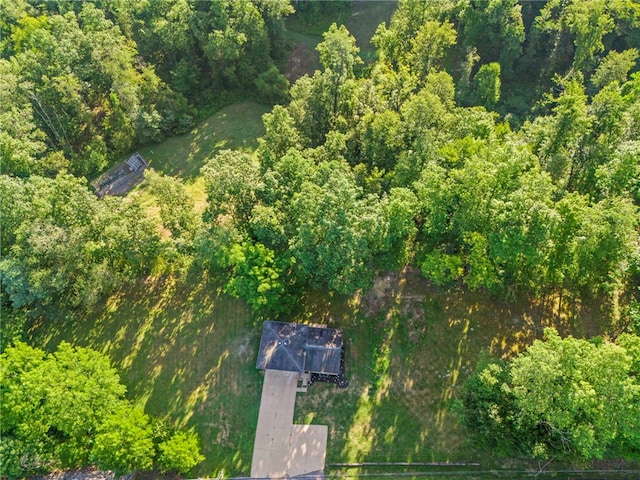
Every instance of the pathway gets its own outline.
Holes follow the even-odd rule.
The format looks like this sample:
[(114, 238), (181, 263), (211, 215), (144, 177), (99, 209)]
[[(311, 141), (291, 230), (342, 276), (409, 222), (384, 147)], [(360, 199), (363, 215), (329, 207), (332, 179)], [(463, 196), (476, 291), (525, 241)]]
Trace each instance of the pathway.
[(294, 425), (293, 420), (297, 385), (300, 377), (300, 373), (274, 370), (265, 370), (264, 381), (254, 447), (251, 471), (251, 478), (285, 478), (303, 475), (324, 470), (326, 453), (327, 427), (323, 425)]

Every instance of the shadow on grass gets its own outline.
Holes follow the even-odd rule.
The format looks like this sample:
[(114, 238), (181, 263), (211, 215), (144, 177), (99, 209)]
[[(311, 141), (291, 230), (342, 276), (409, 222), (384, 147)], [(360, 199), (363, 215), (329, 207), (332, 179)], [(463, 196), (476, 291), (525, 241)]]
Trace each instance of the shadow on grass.
[[(324, 306), (319, 293), (305, 299), (304, 309), (308, 314), (308, 320), (329, 318), (331, 326), (343, 328), (346, 345), (346, 372), (351, 384), (347, 390), (340, 390), (331, 385), (315, 384), (297, 399), (296, 422), (312, 418), (314, 423), (329, 425), (327, 463), (360, 462), (457, 462), (489, 461), (484, 454), (470, 446), (467, 440), (469, 434), (451, 409), (462, 385), (474, 371), (478, 360), (484, 351), (505, 359), (523, 351), (537, 338), (542, 338), (544, 327), (555, 326), (562, 335), (589, 336), (600, 334), (605, 328), (609, 312), (594, 300), (592, 304), (555, 296), (538, 301), (522, 298), (507, 303), (482, 293), (458, 289), (436, 288), (413, 271), (378, 278), (371, 292), (361, 298), (325, 297)], [(349, 474), (357, 474), (358, 470), (349, 470)], [(583, 322), (587, 316), (592, 322)]]
[[(316, 383), (297, 397), (295, 423), (326, 424), (329, 428), (327, 463), (354, 461), (418, 462), (475, 461), (482, 454), (465, 443), (468, 434), (450, 409), (463, 383), (471, 375), (482, 352), (505, 357), (519, 353), (536, 338), (541, 338), (544, 326), (555, 325), (563, 335), (596, 335), (606, 328), (607, 310), (596, 301), (588, 304), (569, 298), (550, 297), (537, 303), (523, 298), (506, 304), (482, 293), (435, 288), (413, 271), (379, 277), (371, 291), (362, 296), (346, 297), (321, 291), (309, 292), (301, 299), (300, 313), (287, 320), (325, 324), (343, 329), (346, 348), (346, 373), (351, 385), (343, 391), (332, 384)], [(244, 304), (221, 293), (220, 283), (195, 269), (182, 278), (166, 277), (143, 280), (111, 296), (102, 308), (87, 317), (61, 322), (35, 325), (31, 330), (31, 343), (51, 351), (64, 339), (75, 345), (91, 347), (106, 354), (121, 373), (130, 400), (142, 404), (150, 414), (165, 416), (178, 426), (195, 427), (201, 437), (206, 460), (190, 476), (215, 476), (222, 467), (232, 476), (249, 475), (262, 383), (255, 364), (261, 328), (255, 324)]]
[(252, 151), (257, 147), (257, 138), (264, 134), (264, 128), (262, 122), (262, 115), (270, 111), (271, 107), (250, 102), (241, 102), (224, 108), (201, 123), (189, 133), (170, 138), (159, 144), (145, 147), (140, 151), (154, 169), (165, 174), (180, 177), (188, 181), (193, 181), (199, 174), (200, 169), (206, 162), (210, 158), (222, 149), (237, 149)]
[(77, 345), (93, 348), (107, 355), (119, 371), (128, 391), (127, 396), (136, 403), (143, 405), (148, 413), (163, 417), (180, 427), (195, 427), (201, 437), (206, 461), (191, 474), (201, 476), (214, 476), (220, 468), (233, 472), (249, 474), (254, 433), (258, 415), (261, 379), (254, 362), (260, 334), (253, 326), (248, 312), (244, 304), (221, 293), (215, 281), (197, 272), (192, 272), (183, 279), (163, 278), (136, 282), (135, 287), (118, 293), (109, 298), (104, 309), (93, 316), (53, 328), (42, 324), (31, 331), (33, 343), (53, 351), (62, 339)]

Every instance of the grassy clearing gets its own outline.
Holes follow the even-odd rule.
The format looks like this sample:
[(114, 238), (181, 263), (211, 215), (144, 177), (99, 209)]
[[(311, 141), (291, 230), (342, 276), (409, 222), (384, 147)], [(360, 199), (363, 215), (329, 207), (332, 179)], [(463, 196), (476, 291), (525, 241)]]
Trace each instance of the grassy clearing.
[(356, 38), (357, 44), (361, 49), (360, 54), (365, 63), (369, 63), (376, 59), (376, 52), (375, 48), (370, 41), (379, 25), (384, 22), (388, 27), (391, 16), (397, 7), (397, 2), (393, 1), (381, 0), (383, 1), (371, 1), (355, 2), (350, 16), (344, 20), (345, 25), (352, 35)]
[(130, 398), (144, 406), (148, 413), (166, 417), (180, 427), (194, 427), (200, 435), (206, 460), (193, 475), (214, 476), (221, 467), (228, 472), (249, 473), (261, 388), (261, 377), (255, 366), (255, 347), (259, 339), (259, 328), (254, 328), (244, 304), (221, 293), (217, 283), (198, 272), (192, 272), (182, 280), (168, 278), (143, 281), (112, 296), (101, 311), (72, 323), (53, 325), (36, 325), (32, 330), (32, 342), (52, 351), (62, 340), (93, 348), (107, 355), (119, 370)]
[[(533, 305), (525, 299), (507, 304), (488, 297), (484, 294), (435, 288), (415, 273), (379, 279), (373, 290), (365, 298), (329, 300), (320, 293), (307, 299), (303, 309), (306, 313), (295, 318), (302, 321), (307, 317), (326, 322), (331, 326), (343, 328), (347, 346), (346, 366), (350, 384), (349, 389), (341, 390), (330, 384), (314, 384), (307, 393), (298, 396), (296, 420), (329, 425), (329, 435), (327, 463), (360, 462), (413, 462), (482, 461), (485, 466), (489, 457), (466, 444), (467, 433), (451, 408), (462, 384), (471, 375), (480, 356), (485, 353), (505, 357), (516, 354), (542, 335), (544, 327), (554, 324), (561, 333), (580, 336), (600, 334), (597, 323), (590, 332), (578, 328), (580, 318), (587, 314), (605, 319), (608, 313), (594, 311), (595, 306), (564, 303), (559, 316), (557, 298)], [(359, 473), (350, 468), (349, 474)]]
[(201, 123), (189, 133), (168, 139), (159, 144), (143, 148), (140, 151), (154, 169), (165, 174), (182, 178), (191, 184), (199, 174), (200, 169), (207, 160), (223, 149), (238, 149), (252, 152), (257, 146), (257, 140), (264, 132), (262, 121), (262, 115), (270, 111), (271, 107), (250, 102), (242, 102), (224, 108)]
[[(201, 123), (189, 133), (168, 139), (159, 144), (146, 147), (140, 150), (144, 157), (149, 161), (150, 167), (167, 175), (178, 177), (183, 181), (187, 191), (193, 200), (196, 212), (202, 213), (206, 206), (206, 193), (203, 179), (199, 174), (201, 167), (221, 149), (236, 149), (251, 152), (257, 147), (257, 139), (264, 134), (264, 127), (261, 116), (270, 111), (271, 107), (251, 102), (242, 102), (224, 108)], [(155, 198), (150, 194), (144, 181), (130, 193), (146, 210), (152, 218), (159, 218), (159, 209), (156, 205)]]
[(332, 23), (344, 24), (356, 40), (356, 44), (360, 49), (360, 55), (367, 64), (376, 59), (376, 50), (370, 41), (380, 23), (388, 23), (397, 5), (395, 1), (380, 0), (382, 1), (357, 1), (350, 7), (346, 7), (330, 16), (323, 16), (311, 23), (305, 22), (299, 17), (295, 15), (286, 19), (288, 43), (295, 46), (292, 53), (293, 57), (302, 57), (295, 61), (295, 66), (289, 65), (288, 70), (296, 70), (292, 77), (297, 78), (305, 73), (312, 74), (315, 70), (320, 68), (319, 56), (315, 50), (317, 44), (323, 40), (322, 34), (327, 31)]
[[(535, 306), (523, 300), (509, 304), (498, 302), (484, 294), (435, 288), (412, 272), (381, 277), (368, 295), (349, 298), (322, 292), (309, 292), (291, 321), (323, 323), (343, 328), (347, 346), (346, 367), (351, 386), (343, 391), (330, 384), (315, 383), (306, 394), (298, 395), (295, 421), (329, 425), (327, 463), (373, 461), (478, 461), (482, 454), (465, 443), (466, 433), (450, 408), (462, 383), (471, 374), (482, 351), (505, 357), (516, 353), (542, 335), (542, 329), (552, 320), (563, 334), (597, 335), (600, 323), (593, 323), (593, 331), (578, 330), (578, 317), (606, 318), (607, 312), (583, 305), (564, 303), (559, 316), (557, 298)], [(52, 351), (62, 339), (106, 353), (118, 368), (132, 400), (144, 406), (149, 413), (166, 417), (180, 426), (194, 427), (201, 436), (206, 460), (190, 476), (214, 476), (223, 467), (228, 475), (239, 476), (249, 474), (262, 383), (261, 374), (254, 368), (261, 327), (253, 322), (246, 305), (222, 293), (218, 282), (194, 270), (183, 278), (158, 278), (145, 280), (110, 297), (102, 309), (75, 322), (32, 326), (31, 342)]]

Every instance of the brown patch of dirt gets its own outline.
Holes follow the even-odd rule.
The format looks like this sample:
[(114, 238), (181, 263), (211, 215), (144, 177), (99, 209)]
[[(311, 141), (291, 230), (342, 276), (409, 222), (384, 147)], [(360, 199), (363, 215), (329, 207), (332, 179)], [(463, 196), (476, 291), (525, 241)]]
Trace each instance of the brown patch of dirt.
[(365, 315), (370, 318), (390, 309), (395, 304), (402, 315), (408, 318), (424, 316), (424, 311), (422, 304), (425, 298), (425, 292), (429, 282), (420, 276), (420, 271), (406, 268), (400, 272), (388, 272), (376, 278), (373, 287), (360, 299), (360, 306)]
[(360, 307), (367, 318), (372, 318), (384, 312), (394, 311), (405, 319), (410, 339), (413, 343), (417, 343), (426, 332), (425, 311), (424, 302), (429, 282), (422, 278), (419, 271), (407, 268), (400, 272), (390, 272), (377, 277), (372, 288), (360, 299)]
[(289, 58), (289, 61), (286, 69), (285, 76), (290, 83), (293, 83), (305, 74), (312, 72), (316, 63), (317, 52), (313, 51), (308, 45), (301, 43), (294, 47)]
[(397, 278), (398, 274), (396, 272), (392, 272), (385, 275), (375, 278), (373, 286), (360, 300), (360, 306), (366, 317), (371, 318), (377, 315), (390, 306), (390, 300), (394, 285), (397, 283)]

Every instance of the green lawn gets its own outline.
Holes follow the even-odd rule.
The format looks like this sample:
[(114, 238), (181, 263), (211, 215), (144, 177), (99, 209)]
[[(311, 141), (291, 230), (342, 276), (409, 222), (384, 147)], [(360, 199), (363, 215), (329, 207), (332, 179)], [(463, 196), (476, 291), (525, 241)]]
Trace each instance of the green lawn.
[[(252, 102), (242, 102), (225, 107), (205, 120), (189, 133), (168, 139), (159, 144), (142, 148), (140, 151), (149, 163), (151, 168), (168, 175), (180, 178), (193, 199), (197, 211), (202, 212), (206, 205), (206, 193), (203, 179), (199, 174), (200, 168), (221, 149), (237, 149), (245, 151), (254, 151), (257, 146), (257, 139), (264, 134), (263, 115), (271, 110), (270, 106), (263, 105)], [(150, 215), (159, 217), (159, 211), (155, 205), (155, 199), (146, 188), (144, 181), (132, 191), (131, 195), (137, 197), (137, 201), (147, 208)]]
[[(374, 461), (482, 461), (485, 466), (488, 458), (465, 444), (466, 433), (450, 409), (462, 382), (470, 375), (482, 351), (503, 357), (517, 352), (539, 335), (552, 317), (562, 333), (595, 334), (599, 331), (576, 331), (575, 321), (588, 307), (565, 304), (563, 310), (575, 313), (557, 316), (556, 301), (534, 306), (524, 301), (505, 304), (480, 293), (435, 288), (414, 272), (380, 279), (366, 296), (345, 297), (310, 291), (290, 321), (322, 323), (343, 328), (346, 345), (346, 367), (351, 386), (342, 391), (331, 384), (316, 383), (304, 394), (297, 395), (296, 421), (329, 425), (327, 463)], [(221, 293), (219, 283), (197, 270), (179, 278), (144, 279), (112, 296), (101, 310), (76, 322), (33, 326), (31, 342), (52, 351), (61, 340), (91, 347), (108, 355), (121, 373), (130, 398), (154, 415), (165, 416), (180, 426), (194, 427), (201, 436), (206, 460), (191, 476), (214, 476), (222, 467), (230, 476), (249, 474), (262, 382), (255, 365), (261, 325), (253, 322), (246, 305)]]
[(52, 351), (63, 339), (76, 345), (91, 347), (107, 355), (119, 370), (130, 398), (143, 406), (148, 413), (166, 417), (180, 427), (194, 427), (200, 435), (206, 460), (193, 475), (214, 476), (220, 468), (238, 474), (249, 473), (261, 388), (261, 377), (255, 366), (255, 348), (259, 338), (259, 329), (254, 327), (244, 304), (221, 293), (217, 283), (198, 272), (192, 272), (182, 280), (167, 278), (142, 281), (112, 296), (101, 311), (72, 323), (56, 325), (36, 325), (32, 332), (32, 341)]
[(250, 102), (242, 102), (225, 107), (201, 123), (189, 133), (168, 139), (159, 144), (142, 148), (140, 151), (153, 169), (165, 174), (180, 177), (189, 182), (193, 181), (198, 175), (200, 169), (209, 158), (222, 149), (238, 149), (252, 151), (257, 147), (257, 140), (264, 132), (262, 121), (262, 115), (270, 111), (272, 107)]
[(585, 315), (607, 317), (596, 304), (589, 306), (563, 302), (562, 315), (558, 315), (557, 298), (534, 304), (524, 299), (505, 304), (482, 293), (435, 288), (415, 272), (404, 275), (393, 275), (390, 280), (379, 279), (371, 293), (363, 298), (332, 300), (316, 293), (304, 302), (302, 312), (293, 319), (320, 321), (343, 328), (347, 346), (346, 367), (351, 386), (343, 391), (330, 384), (314, 384), (297, 401), (296, 421), (330, 425), (327, 463), (362, 462), (482, 462), (487, 465), (489, 457), (469, 446), (465, 441), (468, 434), (451, 409), (462, 384), (473, 371), (481, 355), (488, 353), (503, 358), (520, 352), (536, 338), (540, 338), (544, 327), (554, 325), (561, 333), (579, 336), (600, 334), (595, 323), (587, 332), (577, 327)]

